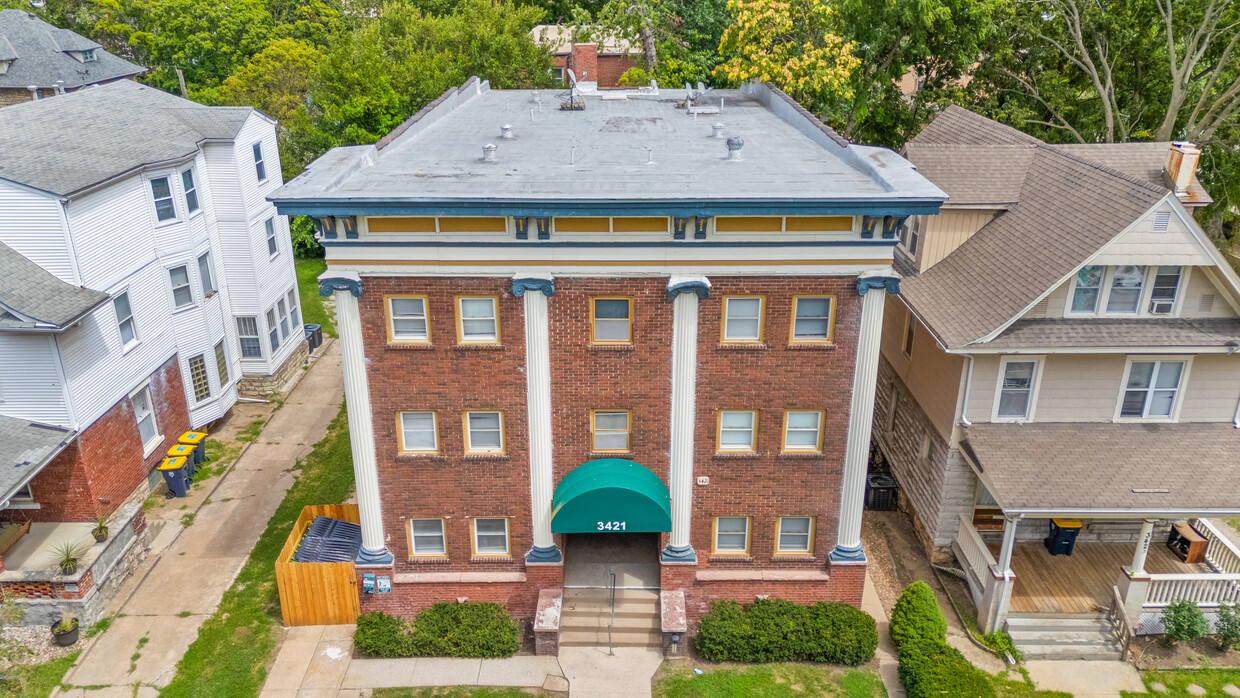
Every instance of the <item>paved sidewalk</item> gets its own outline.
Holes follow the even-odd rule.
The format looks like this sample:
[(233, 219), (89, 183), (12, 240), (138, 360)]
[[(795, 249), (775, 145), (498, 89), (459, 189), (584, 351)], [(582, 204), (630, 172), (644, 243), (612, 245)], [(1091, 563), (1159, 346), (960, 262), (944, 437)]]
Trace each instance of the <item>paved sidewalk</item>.
[(897, 652), (888, 630), (888, 617), (879, 597), (874, 583), (867, 570), (864, 584), (861, 609), (876, 619), (879, 643), (876, 653), (878, 663), (879, 673), (889, 698), (903, 698), (905, 692), (899, 680), (897, 671), (898, 667)]
[(1138, 672), (1131, 663), (1117, 661), (1049, 660), (1032, 660), (1024, 663), (1030, 678), (1039, 690), (1060, 691), (1071, 693), (1076, 698), (1120, 698), (1122, 691), (1145, 693), (1146, 689)]
[(657, 648), (639, 648), (621, 647), (615, 648), (615, 656), (609, 656), (606, 647), (570, 647), (559, 650), (559, 661), (569, 684), (569, 698), (649, 698), (651, 694), (651, 680), (663, 662), (662, 651)]
[(238, 573), (295, 476), (289, 469), (325, 435), (327, 426), (339, 411), (343, 390), (338, 344), (329, 345), (267, 424), (258, 439), (241, 456), (211, 494), (211, 503), (200, 507), (192, 524), (142, 568), (146, 573), (126, 581), (113, 608), (124, 616), (115, 618), (110, 628), (90, 642), (63, 681), (69, 686), (90, 686), (92, 690), (56, 691), (52, 694), (104, 698), (114, 695), (155, 695), (154, 689), (169, 685), (177, 664)]

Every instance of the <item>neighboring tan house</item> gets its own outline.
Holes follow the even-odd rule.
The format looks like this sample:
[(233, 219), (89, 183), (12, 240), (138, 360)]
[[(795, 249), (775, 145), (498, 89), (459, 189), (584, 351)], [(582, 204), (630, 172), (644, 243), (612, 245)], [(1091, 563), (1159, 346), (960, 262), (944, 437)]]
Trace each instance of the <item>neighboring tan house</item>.
[(625, 39), (613, 36), (603, 38), (601, 42), (576, 43), (573, 37), (574, 27), (562, 25), (537, 25), (529, 32), (535, 43), (549, 49), (552, 54), (553, 63), (552, 76), (567, 86), (568, 78), (565, 69), (571, 69), (579, 81), (586, 84), (595, 84), (599, 88), (615, 87), (623, 74), (631, 68), (644, 66), (642, 48)]
[[(281, 184), (274, 121), (250, 108), (204, 106), (125, 80), (0, 110), (0, 520), (12, 526), (34, 522), (29, 535), (14, 546), (0, 527), (0, 586), (33, 600), (26, 621), (40, 624), (66, 603), (87, 619), (101, 608), (99, 589), (121, 555), (115, 546), (128, 546), (144, 527), (141, 506), (153, 469), (182, 433), (223, 417), (248, 384), (254, 393), (272, 390), (298, 370), (306, 353), (287, 222), (264, 197)], [(98, 514), (113, 515), (115, 536), (104, 544), (92, 544), (88, 561), (72, 579), (50, 571), (46, 547), (67, 539), (89, 539), (90, 523)]]
[[(1116, 643), (1107, 641), (1111, 621), (1141, 633), (1157, 632), (1158, 610), (1181, 595), (1209, 607), (1237, 597), (1240, 554), (1205, 518), (1240, 513), (1240, 432), (1236, 428), (1240, 384), (1240, 280), (1190, 214), (1210, 198), (1194, 180), (1197, 150), (1188, 144), (1051, 145), (955, 106), (945, 110), (904, 148), (906, 157), (951, 197), (938, 215), (910, 218), (896, 253), (907, 275), (886, 313), (873, 434), (878, 447), (899, 482), (901, 498), (927, 547), (962, 564), (979, 605), (979, 624), (986, 631), (1006, 626), (1029, 656), (1116, 654)], [(1171, 524), (1189, 520), (1209, 542), (1203, 564), (1182, 564), (1164, 545)], [(1043, 545), (1054, 519), (1077, 520), (1082, 523), (1073, 554), (1051, 556)], [(1034, 639), (1056, 633), (1079, 642), (1074, 648)]]
[(73, 32), (51, 25), (31, 13), (15, 9), (0, 10), (0, 107), (70, 92), (85, 86), (103, 84), (142, 73), (146, 69), (106, 52), (98, 43)]

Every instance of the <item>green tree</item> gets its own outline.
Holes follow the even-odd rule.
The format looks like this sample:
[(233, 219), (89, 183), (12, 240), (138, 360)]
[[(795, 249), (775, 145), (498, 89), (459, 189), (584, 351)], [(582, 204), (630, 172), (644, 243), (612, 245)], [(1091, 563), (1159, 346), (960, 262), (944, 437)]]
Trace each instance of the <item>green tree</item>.
[(261, 0), (153, 0), (144, 7), (146, 14), (129, 40), (150, 47), (152, 72), (149, 80), (164, 90), (177, 91), (176, 68), (181, 68), (188, 84), (195, 88), (215, 86), (222, 82), (235, 68), (262, 50), (273, 35), (272, 19)]
[(289, 38), (274, 40), (225, 80), (217, 93), (219, 103), (252, 106), (283, 123), (291, 119), (296, 111), (303, 107), (309, 79), (321, 57), (320, 51), (307, 42)]

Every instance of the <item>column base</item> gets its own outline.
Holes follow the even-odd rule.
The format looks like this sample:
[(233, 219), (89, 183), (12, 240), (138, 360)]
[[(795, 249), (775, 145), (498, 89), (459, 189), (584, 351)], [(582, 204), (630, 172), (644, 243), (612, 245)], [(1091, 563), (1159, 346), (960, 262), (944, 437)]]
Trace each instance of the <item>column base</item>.
[(360, 565), (391, 565), (394, 561), (394, 557), (385, 547), (378, 550), (371, 550), (364, 547), (360, 548), (354, 563)]
[(525, 559), (527, 563), (558, 563), (563, 561), (563, 557), (557, 546), (553, 545), (546, 547), (533, 546), (527, 554)]
[(661, 562), (683, 563), (684, 562), (697, 562), (696, 554), (691, 545), (681, 546), (676, 546), (668, 545), (661, 554)]
[(867, 561), (864, 551), (863, 546), (859, 544), (856, 546), (837, 546), (830, 552), (830, 561), (837, 563), (863, 563)]

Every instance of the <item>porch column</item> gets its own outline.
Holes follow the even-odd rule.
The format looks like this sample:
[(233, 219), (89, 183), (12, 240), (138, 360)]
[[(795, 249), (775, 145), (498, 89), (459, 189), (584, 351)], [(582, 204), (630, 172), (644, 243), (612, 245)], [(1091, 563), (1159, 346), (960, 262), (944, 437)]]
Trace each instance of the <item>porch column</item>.
[(1015, 576), (1011, 568), (1011, 563), (1017, 526), (1019, 521), (1018, 517), (1005, 517), (1003, 535), (999, 559), (991, 571), (992, 580), (984, 592), (981, 608), (979, 612), (979, 622), (985, 634), (1002, 627), (1007, 615), (1012, 591), (1015, 583)]
[(672, 387), (670, 406), (670, 464), (669, 483), (672, 527), (669, 541), (661, 556), (663, 562), (696, 562), (696, 555), (690, 541), (693, 476), (693, 459), (696, 387), (698, 312), (699, 301), (708, 298), (710, 281), (704, 276), (672, 276), (667, 283), (667, 297), (673, 302)]
[(868, 465), (883, 316), (887, 293), (897, 294), (899, 289), (899, 275), (891, 268), (882, 271), (866, 272), (857, 277), (857, 291), (862, 297), (862, 310), (856, 357), (848, 430), (846, 441), (836, 546), (829, 556), (832, 562), (865, 562), (866, 559), (860, 538), (866, 477)]
[(1146, 573), (1144, 566), (1146, 561), (1152, 537), (1153, 528), (1155, 521), (1151, 519), (1145, 519), (1142, 523), (1132, 563), (1129, 572), (1129, 576), (1134, 577), (1144, 577)]
[(551, 514), (553, 490), (552, 429), (551, 425), (549, 332), (548, 299), (554, 292), (554, 279), (549, 275), (526, 275), (512, 278), (512, 294), (524, 299), (528, 425), (529, 433), (531, 506), (533, 537), (533, 547), (525, 556), (528, 563), (559, 563), (563, 558), (555, 544), (551, 529)]
[(334, 293), (337, 312), (337, 329), (339, 336), (355, 484), (362, 534), (362, 545), (355, 562), (361, 565), (389, 565), (394, 558), (385, 545), (366, 364), (358, 299), (363, 294), (360, 278), (356, 272), (328, 272), (319, 278), (319, 293), (324, 296)]

